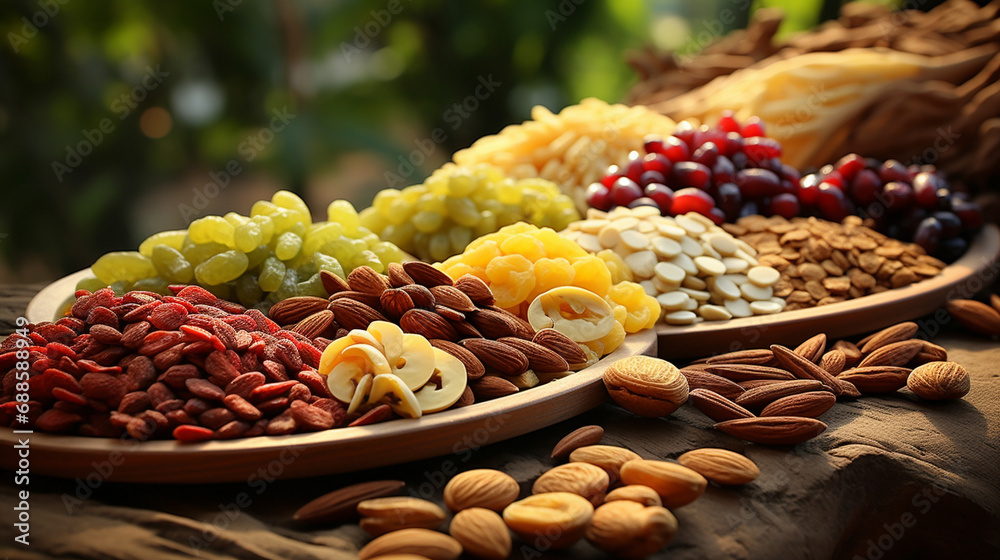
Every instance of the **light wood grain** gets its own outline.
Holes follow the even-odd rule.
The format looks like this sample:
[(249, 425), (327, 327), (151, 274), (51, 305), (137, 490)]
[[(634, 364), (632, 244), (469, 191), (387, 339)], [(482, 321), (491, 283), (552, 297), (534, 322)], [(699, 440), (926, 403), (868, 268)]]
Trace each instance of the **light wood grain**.
[[(668, 359), (692, 358), (749, 348), (760, 348), (776, 343), (794, 345), (821, 331), (833, 339), (874, 331), (887, 326), (933, 313), (951, 299), (970, 297), (996, 280), (998, 273), (997, 259), (1000, 252), (1000, 229), (991, 223), (983, 229), (963, 257), (943, 270), (938, 276), (901, 288), (825, 306), (719, 322), (704, 322), (689, 326), (658, 325), (659, 356)], [(921, 325), (923, 334), (933, 336), (940, 329), (939, 325), (925, 319)]]
[[(291, 478), (342, 473), (474, 450), (484, 445), (524, 434), (562, 421), (594, 408), (608, 399), (602, 380), (603, 372), (613, 361), (629, 356), (656, 353), (656, 334), (651, 330), (628, 336), (621, 347), (594, 365), (563, 379), (498, 399), (429, 415), (419, 419), (402, 419), (368, 426), (336, 429), (313, 433), (284, 436), (264, 436), (238, 440), (183, 444), (173, 441), (154, 441), (142, 442), (37, 433), (30, 435), (31, 473), (71, 478), (85, 478), (98, 470), (94, 465), (105, 465), (103, 479), (124, 482), (177, 483), (246, 481), (251, 477)], [(11, 446), (26, 435), (15, 434), (10, 428), (0, 428), (0, 443)], [(0, 457), (0, 468), (14, 470), (17, 458), (13, 453)]]

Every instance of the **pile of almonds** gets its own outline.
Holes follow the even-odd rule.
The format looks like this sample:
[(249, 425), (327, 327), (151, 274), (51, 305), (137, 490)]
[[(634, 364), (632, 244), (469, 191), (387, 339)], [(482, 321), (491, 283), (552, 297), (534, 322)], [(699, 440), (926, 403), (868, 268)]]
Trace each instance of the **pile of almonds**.
[(786, 311), (825, 305), (905, 286), (937, 275), (947, 264), (929, 255), (918, 245), (895, 240), (862, 225), (862, 219), (852, 215), (839, 224), (812, 217), (788, 220), (780, 216), (766, 217), (755, 215), (741, 218), (734, 224), (725, 224), (723, 228), (756, 249), (760, 264), (777, 269), (782, 275), (774, 286), (774, 295), (786, 299)]
[(947, 361), (947, 352), (941, 346), (913, 337), (919, 328), (915, 323), (905, 322), (884, 329), (855, 343), (839, 340), (828, 349), (826, 334), (813, 336), (794, 349), (772, 344), (769, 348), (738, 351), (714, 356), (681, 369), (680, 373), (688, 380), (691, 404), (716, 421), (715, 428), (739, 438), (757, 443), (792, 445), (804, 442), (823, 432), (828, 426), (817, 418), (830, 409), (838, 398), (892, 393), (905, 386), (918, 395), (929, 400), (959, 399), (969, 392), (970, 380), (968, 372), (957, 363)]
[(670, 510), (687, 505), (701, 496), (710, 481), (722, 485), (748, 484), (760, 475), (757, 466), (745, 456), (720, 448), (695, 449), (679, 456), (677, 462), (644, 459), (629, 449), (599, 444), (604, 430), (598, 426), (585, 426), (564, 437), (553, 450), (553, 459), (569, 459), (539, 476), (532, 485), (531, 495), (520, 499), (520, 484), (511, 476), (495, 469), (475, 469), (455, 475), (444, 488), (444, 503), (453, 514), (447, 534), (437, 531), (449, 517), (443, 507), (428, 500), (398, 495), (406, 486), (400, 481), (375, 481), (347, 487), (322, 496), (300, 508), (293, 517), (297, 522), (314, 526), (356, 520), (374, 539), (359, 551), (360, 560), (416, 555), (436, 560), (454, 560), (464, 553), (485, 560), (504, 560), (511, 554), (515, 543), (511, 531), (522, 541), (521, 552), (526, 555), (539, 551), (566, 549), (584, 538), (598, 549), (623, 558), (643, 558), (661, 550), (678, 531), (678, 521)]
[[(326, 381), (316, 370), (325, 344), (293, 331), (285, 331), (259, 311), (221, 300), (199, 286), (176, 287), (173, 297), (135, 290), (117, 298), (109, 287), (92, 293), (80, 290), (68, 316), (51, 323), (33, 324), (7, 338), (0, 347), (0, 368), (4, 373), (0, 403), (0, 425), (34, 428), (43, 431), (102, 437), (120, 437), (126, 433), (137, 440), (172, 436), (184, 442), (323, 430), (344, 425), (371, 423), (376, 417), (349, 417), (342, 404), (331, 397)], [(29, 394), (27, 423), (17, 419), (15, 392)], [(17, 381), (15, 364), (25, 360), (31, 368), (25, 392)]]
[(288, 298), (275, 304), (268, 313), (272, 319), (294, 331), (310, 334), (321, 333), (339, 338), (347, 337), (351, 330), (365, 330), (375, 321), (388, 321), (399, 325), (403, 332), (421, 335), (429, 340), (433, 346), (459, 359), (465, 367), (469, 382), (466, 392), (457, 404), (462, 406), (518, 392), (593, 364), (597, 357), (553, 328), (535, 331), (528, 322), (494, 304), (494, 297), (488, 286), (476, 276), (466, 275), (455, 281), (435, 267), (417, 260), (401, 264), (391, 263), (385, 276), (366, 266), (355, 268), (345, 280), (325, 271), (321, 274), (325, 289), (331, 294), (329, 299), (304, 296)]

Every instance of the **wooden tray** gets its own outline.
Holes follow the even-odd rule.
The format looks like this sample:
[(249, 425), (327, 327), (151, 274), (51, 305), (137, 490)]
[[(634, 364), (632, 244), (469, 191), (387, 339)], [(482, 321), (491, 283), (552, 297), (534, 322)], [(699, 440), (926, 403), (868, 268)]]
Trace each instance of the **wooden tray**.
[[(559, 422), (595, 408), (608, 398), (602, 379), (604, 370), (617, 359), (640, 354), (655, 355), (656, 335), (650, 330), (626, 337), (622, 346), (593, 366), (562, 379), (509, 396), (416, 419), (401, 419), (374, 425), (283, 436), (263, 436), (237, 440), (184, 444), (173, 441), (136, 441), (36, 433), (28, 435), (15, 433), (11, 428), (0, 428), (0, 443), (9, 449), (20, 439), (30, 437), (31, 473), (86, 480), (90, 477), (119, 482), (170, 483), (201, 483), (247, 481), (257, 478), (291, 478), (333, 474), (402, 463), (440, 455), (468, 453), (484, 445), (515, 437)], [(12, 452), (0, 457), (0, 469), (16, 470), (17, 456)]]
[[(944, 269), (938, 276), (901, 288), (825, 306), (720, 322), (704, 322), (689, 326), (662, 325), (657, 326), (659, 356), (668, 359), (694, 358), (743, 349), (766, 347), (771, 344), (795, 345), (817, 333), (824, 332), (831, 338), (840, 338), (874, 331), (892, 324), (925, 316), (942, 307), (947, 300), (970, 297), (992, 283), (998, 275), (997, 257), (1000, 252), (1000, 231), (996, 225), (988, 224), (977, 236), (964, 256)], [(950, 316), (943, 313), (918, 323), (925, 338), (933, 337)]]

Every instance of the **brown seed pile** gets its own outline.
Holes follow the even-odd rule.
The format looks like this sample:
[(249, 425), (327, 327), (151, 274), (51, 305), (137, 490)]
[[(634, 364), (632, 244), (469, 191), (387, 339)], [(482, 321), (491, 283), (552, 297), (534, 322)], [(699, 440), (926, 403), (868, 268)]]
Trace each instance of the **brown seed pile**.
[[(807, 340), (794, 349), (775, 344), (766, 349), (744, 350), (717, 355), (681, 369), (691, 388), (690, 399), (693, 405), (715, 421), (715, 428), (739, 438), (757, 443), (792, 445), (804, 442), (822, 433), (828, 426), (817, 418), (829, 410), (839, 398), (892, 393), (907, 385), (920, 396), (933, 400), (961, 398), (968, 392), (968, 373), (957, 364), (947, 361), (947, 351), (941, 346), (913, 337), (917, 332), (918, 324), (905, 322), (884, 329), (855, 343), (841, 339), (828, 348), (826, 335), (821, 333)], [(912, 379), (916, 369), (919, 379)]]
[(759, 264), (777, 269), (782, 277), (774, 287), (774, 296), (785, 298), (787, 311), (825, 305), (905, 286), (937, 275), (947, 264), (928, 255), (918, 245), (895, 240), (864, 226), (858, 217), (847, 217), (841, 225), (813, 217), (788, 220), (779, 216), (767, 218), (756, 215), (741, 218), (734, 224), (725, 224), (723, 228), (757, 249)]
[[(41, 431), (104, 437), (130, 436), (139, 440), (172, 437), (186, 442), (323, 430), (356, 422), (367, 423), (371, 420), (348, 417), (343, 405), (331, 397), (324, 378), (315, 371), (326, 341), (283, 330), (261, 312), (219, 299), (199, 286), (187, 286), (166, 297), (150, 292), (133, 291), (117, 298), (109, 287), (92, 293), (80, 291), (69, 315), (55, 322), (31, 325), (7, 338), (0, 347), (0, 370), (5, 371), (0, 408), (0, 426), (32, 427)], [(14, 396), (26, 392), (29, 398), (26, 424)], [(16, 362), (29, 364), (29, 377), (22, 382)]]
[(306, 504), (295, 513), (294, 520), (300, 524), (318, 526), (355, 521), (375, 539), (358, 551), (361, 559), (415, 555), (428, 558), (456, 559), (463, 554), (490, 560), (508, 559), (518, 537), (522, 545), (520, 549), (556, 550), (569, 548), (584, 539), (600, 550), (621, 558), (643, 558), (659, 551), (671, 541), (678, 529), (678, 521), (670, 510), (692, 503), (704, 493), (709, 481), (722, 485), (741, 485), (754, 481), (761, 471), (748, 457), (725, 449), (711, 448), (694, 449), (679, 456), (676, 461), (646, 460), (627, 448), (598, 444), (604, 430), (598, 426), (586, 426), (562, 438), (552, 454), (569, 460), (542, 473), (531, 485), (530, 495), (519, 499), (522, 490), (516, 480), (499, 469), (474, 469), (457, 474), (448, 481), (443, 492), (444, 504), (453, 514), (446, 534), (438, 531), (447, 520), (449, 514), (439, 504), (421, 498), (397, 496), (405, 490), (403, 482), (388, 480), (362, 483), (332, 491)]
[(388, 321), (398, 324), (403, 331), (424, 336), (436, 347), (454, 356), (464, 364), (470, 383), (456, 406), (462, 406), (514, 393), (591, 364), (582, 347), (554, 329), (543, 329), (537, 332), (523, 319), (494, 305), (494, 297), (488, 285), (475, 276), (467, 275), (455, 281), (435, 267), (417, 260), (401, 264), (391, 263), (385, 276), (366, 266), (355, 268), (345, 280), (326, 272), (321, 275), (330, 299), (296, 296), (277, 303), (269, 310), (270, 318), (292, 330), (308, 334), (321, 333), (338, 338), (346, 336), (351, 329), (366, 329), (373, 321)]

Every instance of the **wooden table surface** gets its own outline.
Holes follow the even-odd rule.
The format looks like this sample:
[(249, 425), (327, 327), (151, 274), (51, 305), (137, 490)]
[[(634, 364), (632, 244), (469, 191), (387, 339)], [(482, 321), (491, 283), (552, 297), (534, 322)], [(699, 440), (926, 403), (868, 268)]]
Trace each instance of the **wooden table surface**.
[[(402, 479), (411, 494), (439, 501), (449, 475), (473, 468), (498, 468), (517, 478), (526, 496), (535, 477), (555, 464), (549, 457), (552, 446), (565, 434), (583, 425), (597, 424), (606, 428), (604, 443), (626, 447), (647, 458), (672, 458), (697, 447), (723, 447), (746, 454), (758, 464), (762, 473), (756, 481), (739, 489), (710, 485), (702, 499), (674, 511), (681, 525), (676, 538), (657, 558), (869, 558), (995, 558), (1000, 547), (1000, 346), (996, 341), (966, 334), (951, 320), (933, 340), (947, 348), (952, 359), (966, 366), (973, 376), (971, 393), (962, 401), (932, 404), (904, 391), (892, 396), (840, 402), (822, 418), (830, 428), (814, 440), (791, 448), (750, 444), (712, 430), (710, 420), (688, 404), (662, 420), (638, 418), (609, 403), (560, 424), (492, 445), (487, 434), (479, 434), (457, 454), (363, 472), (289, 480), (274, 479), (282, 464), (262, 465), (258, 475), (240, 483), (176, 486), (104, 482), (99, 463), (85, 479), (69, 480), (30, 475), (30, 545), (14, 543), (16, 491), (13, 473), (7, 473), (0, 485), (5, 520), (0, 525), (0, 551), (6, 558), (33, 559), (61, 557), (114, 559), (205, 558), (275, 559), (352, 558), (367, 536), (355, 525), (307, 530), (290, 522), (293, 511), (316, 496), (352, 483), (380, 479)], [(0, 334), (10, 334), (15, 320), (41, 286), (0, 286)], [(516, 539), (512, 558), (604, 558), (603, 554), (583, 542), (563, 552), (539, 551)]]

